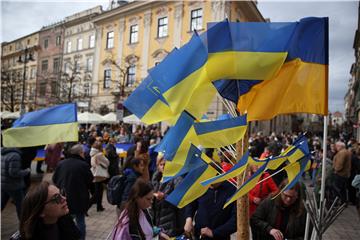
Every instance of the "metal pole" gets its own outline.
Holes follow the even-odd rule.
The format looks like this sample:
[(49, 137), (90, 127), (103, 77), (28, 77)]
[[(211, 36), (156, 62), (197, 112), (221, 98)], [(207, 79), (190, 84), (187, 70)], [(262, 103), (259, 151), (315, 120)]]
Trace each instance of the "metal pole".
[(324, 120), (323, 139), (323, 149), (322, 164), (322, 168), (321, 185), (321, 189), (320, 202), (323, 202), (325, 197), (325, 190), (326, 172), (326, 153), (327, 147), (326, 143), (327, 139), (328, 123), (328, 117), (326, 116), (324, 116)]
[(24, 105), (25, 97), (25, 84), (26, 70), (27, 56), (28, 50), (29, 49), (25, 48), (24, 59), (24, 67), (22, 83), (22, 95), (20, 111), (20, 115), (22, 116), (25, 112), (25, 103)]

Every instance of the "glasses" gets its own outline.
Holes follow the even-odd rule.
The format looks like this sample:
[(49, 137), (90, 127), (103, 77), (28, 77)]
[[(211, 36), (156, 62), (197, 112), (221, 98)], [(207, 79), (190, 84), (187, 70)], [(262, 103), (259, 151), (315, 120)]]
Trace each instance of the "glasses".
[(61, 190), (60, 193), (54, 194), (49, 200), (45, 202), (45, 205), (49, 203), (54, 203), (59, 204), (63, 203), (66, 197), (66, 194), (64, 190)]

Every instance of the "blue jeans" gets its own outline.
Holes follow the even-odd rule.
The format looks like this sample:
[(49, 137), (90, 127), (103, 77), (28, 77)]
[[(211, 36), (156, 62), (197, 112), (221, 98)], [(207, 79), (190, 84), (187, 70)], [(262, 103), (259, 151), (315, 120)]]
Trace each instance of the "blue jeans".
[(76, 214), (72, 214), (73, 218), (75, 218), (75, 220), (76, 224), (79, 229), (81, 233), (81, 239), (85, 239), (86, 233), (85, 216), (85, 214), (83, 213), (80, 213)]
[(13, 200), (16, 207), (16, 208), (18, 219), (20, 219), (21, 209), (22, 202), (24, 198), (24, 191), (23, 189), (13, 190), (7, 190), (1, 189), (1, 209), (2, 211), (5, 207), (7, 203), (10, 198)]

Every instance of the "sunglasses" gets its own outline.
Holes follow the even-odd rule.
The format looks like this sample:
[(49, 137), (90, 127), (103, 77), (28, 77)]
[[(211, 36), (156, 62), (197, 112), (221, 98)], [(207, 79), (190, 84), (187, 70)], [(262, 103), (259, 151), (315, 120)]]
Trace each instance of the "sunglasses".
[(61, 190), (60, 193), (54, 194), (49, 200), (45, 202), (45, 205), (49, 203), (54, 203), (59, 204), (63, 203), (66, 197), (66, 194), (64, 190)]

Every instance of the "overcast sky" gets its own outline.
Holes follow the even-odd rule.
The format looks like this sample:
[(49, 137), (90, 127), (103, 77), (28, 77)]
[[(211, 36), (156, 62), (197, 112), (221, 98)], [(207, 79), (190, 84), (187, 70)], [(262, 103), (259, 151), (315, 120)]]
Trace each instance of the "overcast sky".
[[(329, 101), (329, 108), (331, 112), (338, 111), (344, 112), (344, 97), (348, 87), (349, 73), (351, 65), (354, 61), (353, 41), (358, 19), (358, 1), (322, 1), (318, 2), (310, 1), (285, 1), (281, 2), (277, 1), (258, 0), (258, 7), (260, 11), (265, 18), (270, 18), (272, 22), (279, 21), (296, 21), (304, 17), (310, 16), (329, 17), (330, 64)], [(1, 30), (0, 41), (11, 41), (18, 38), (39, 30), (42, 26), (62, 20), (65, 17), (97, 5), (102, 5), (106, 8), (109, 0), (74, 0), (70, 1), (50, 0), (13, 0), (7, 1), (1, 0)]]

